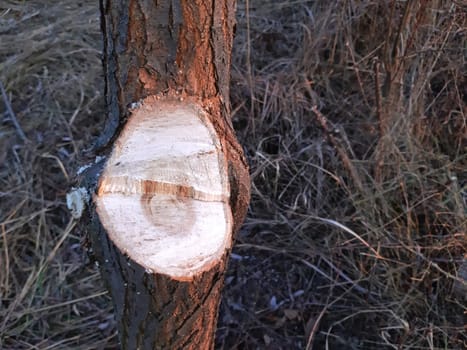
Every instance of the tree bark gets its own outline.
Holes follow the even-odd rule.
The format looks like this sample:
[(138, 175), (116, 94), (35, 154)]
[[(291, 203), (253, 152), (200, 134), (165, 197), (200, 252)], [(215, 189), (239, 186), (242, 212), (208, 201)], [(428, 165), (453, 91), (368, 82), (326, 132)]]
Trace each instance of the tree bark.
[[(114, 303), (121, 349), (213, 349), (219, 302), (231, 241), (244, 219), (249, 202), (250, 188), (248, 169), (241, 147), (237, 142), (230, 118), (229, 83), (232, 44), (235, 15), (235, 0), (100, 0), (104, 41), (104, 67), (106, 83), (105, 91), (107, 111), (106, 126), (96, 146), (108, 157), (102, 169), (91, 171), (86, 182), (95, 188), (90, 207), (91, 218), (88, 230), (94, 253)], [(229, 241), (218, 255), (205, 264), (184, 274), (154, 266), (126, 246), (125, 234), (118, 236), (114, 231), (115, 225), (119, 225), (119, 217), (104, 203), (103, 198), (122, 198), (126, 200), (132, 196), (141, 197), (141, 206), (146, 208), (161, 208), (159, 204), (146, 204), (170, 196), (168, 202), (204, 204), (204, 201), (218, 201), (225, 212)], [(140, 137), (138, 132), (155, 137), (151, 127), (141, 127), (141, 120), (154, 116), (154, 128), (160, 128), (162, 121), (170, 124), (170, 113), (194, 109), (188, 115), (191, 123), (207, 130), (207, 143), (215, 149), (212, 153), (219, 159), (219, 180), (227, 195), (219, 197), (196, 189), (196, 185), (184, 183), (192, 178), (202, 178), (203, 174), (182, 174), (177, 177), (189, 179), (173, 181), (161, 178), (161, 173), (150, 169), (151, 178), (137, 179), (140, 165), (133, 169), (130, 162), (124, 178), (116, 172), (127, 146)], [(189, 162), (205, 156), (201, 152), (189, 157)], [(180, 229), (178, 225), (164, 222), (161, 226)], [(134, 150), (144, 158), (148, 155), (143, 150)], [(94, 181), (96, 173), (100, 174), (98, 181)], [(129, 226), (133, 237), (135, 228)], [(182, 144), (185, 139), (180, 139), (177, 144)], [(164, 216), (156, 212), (155, 217)], [(120, 212), (127, 210), (119, 207)]]

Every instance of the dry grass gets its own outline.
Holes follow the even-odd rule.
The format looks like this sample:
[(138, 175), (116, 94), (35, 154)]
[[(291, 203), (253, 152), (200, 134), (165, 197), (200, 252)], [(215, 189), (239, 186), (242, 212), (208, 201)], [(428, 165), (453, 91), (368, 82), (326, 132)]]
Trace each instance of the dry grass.
[[(227, 277), (218, 333), (218, 349), (463, 349), (467, 343), (465, 324), (466, 302), (466, 152), (466, 8), (459, 2), (419, 1), (300, 1), (239, 3), (231, 92), (235, 124), (250, 161), (253, 180), (253, 193), (250, 214), (238, 238)], [(0, 78), (7, 92), (17, 120), (28, 140), (23, 140), (8, 111), (1, 103), (0, 146), (0, 265), (0, 349), (112, 349), (117, 345), (111, 307), (94, 266), (89, 262), (81, 245), (82, 239), (63, 202), (82, 153), (99, 132), (102, 120), (102, 79), (99, 59), (100, 39), (97, 4), (91, 0), (78, 2), (5, 0), (0, 6)]]
[(31, 349), (100, 348), (114, 332), (107, 300), (97, 272), (89, 263), (81, 246), (81, 238), (64, 204), (65, 195), (68, 190), (79, 155), (97, 133), (102, 117), (102, 87), (99, 54), (100, 39), (98, 11), (94, 2), (64, 4), (60, 1), (6, 1), (0, 5), (0, 76), (19, 124), (28, 139), (23, 142), (11, 122), (11, 115), (2, 108), (0, 131), (0, 232), (0, 349)]

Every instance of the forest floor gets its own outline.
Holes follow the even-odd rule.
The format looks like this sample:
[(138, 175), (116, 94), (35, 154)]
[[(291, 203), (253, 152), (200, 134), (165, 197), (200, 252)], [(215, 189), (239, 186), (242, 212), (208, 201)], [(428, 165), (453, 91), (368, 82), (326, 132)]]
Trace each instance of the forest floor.
[[(239, 1), (231, 85), (233, 121), (248, 158), (252, 177), (252, 198), (248, 217), (238, 236), (227, 273), (217, 336), (217, 349), (463, 349), (467, 347), (466, 312), (467, 280), (467, 70), (466, 59), (467, 9), (462, 1), (337, 1), (265, 1)], [(89, 149), (101, 130), (104, 115), (99, 12), (97, 1), (5, 0), (0, 3), (0, 77), (6, 96), (0, 98), (0, 349), (116, 349), (117, 339), (111, 302), (96, 268), (86, 253), (83, 236), (66, 207), (66, 195), (82, 162), (83, 150)]]

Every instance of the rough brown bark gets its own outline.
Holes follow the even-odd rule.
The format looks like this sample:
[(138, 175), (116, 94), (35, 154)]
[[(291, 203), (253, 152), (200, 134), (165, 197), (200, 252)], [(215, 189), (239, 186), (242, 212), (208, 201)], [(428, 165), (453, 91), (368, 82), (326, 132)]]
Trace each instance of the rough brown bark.
[[(228, 163), (230, 190), (230, 203), (233, 219), (233, 232), (237, 231), (243, 221), (248, 205), (250, 192), (248, 169), (242, 150), (236, 139), (230, 118), (229, 95), (230, 58), (232, 45), (235, 5), (235, 0), (159, 0), (100, 0), (104, 39), (104, 67), (106, 82), (107, 123), (97, 146), (103, 154), (108, 154), (129, 116), (129, 105), (151, 95), (195, 101), (205, 110), (215, 129)], [(91, 202), (91, 221), (89, 232), (95, 256), (100, 265), (102, 274), (113, 300), (122, 349), (208, 349), (213, 348), (219, 302), (229, 252), (227, 250), (217, 265), (185, 282), (144, 268), (123, 252), (109, 239)]]

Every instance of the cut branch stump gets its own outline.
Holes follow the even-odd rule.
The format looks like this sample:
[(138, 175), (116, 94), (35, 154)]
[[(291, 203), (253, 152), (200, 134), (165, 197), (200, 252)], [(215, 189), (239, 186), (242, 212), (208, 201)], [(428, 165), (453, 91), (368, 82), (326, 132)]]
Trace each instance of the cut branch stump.
[(217, 316), (226, 265), (234, 237), (245, 217), (250, 195), (248, 168), (241, 147), (237, 142), (230, 118), (229, 93), (229, 78), (235, 4), (233, 0), (201, 0), (187, 1), (101, 0), (102, 26), (104, 37), (104, 67), (106, 82), (107, 122), (97, 146), (107, 159), (84, 172), (84, 181), (91, 190), (90, 219), (87, 229), (95, 256), (113, 300), (122, 349), (213, 349)]

